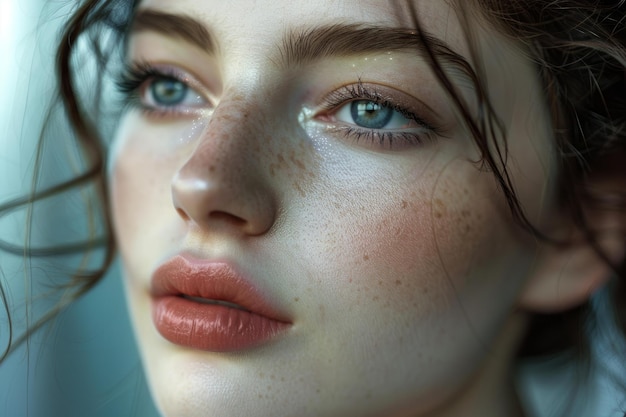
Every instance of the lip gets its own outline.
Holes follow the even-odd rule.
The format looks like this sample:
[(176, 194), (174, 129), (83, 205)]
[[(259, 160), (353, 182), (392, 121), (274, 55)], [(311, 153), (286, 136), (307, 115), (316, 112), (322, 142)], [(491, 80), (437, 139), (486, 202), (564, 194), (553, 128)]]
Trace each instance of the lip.
[[(269, 342), (284, 333), (291, 325), (290, 321), (267, 301), (261, 293), (229, 263), (195, 259), (182, 255), (177, 255), (159, 267), (153, 274), (151, 284), (152, 306), (152, 318), (156, 328), (163, 337), (174, 344), (201, 350), (217, 352), (226, 352), (250, 349)], [(209, 303), (197, 301), (205, 298)]]

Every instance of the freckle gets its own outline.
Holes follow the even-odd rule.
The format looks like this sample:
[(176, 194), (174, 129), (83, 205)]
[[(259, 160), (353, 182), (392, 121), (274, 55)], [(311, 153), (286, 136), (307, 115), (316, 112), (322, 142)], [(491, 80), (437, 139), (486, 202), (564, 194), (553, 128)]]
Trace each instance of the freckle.
[(295, 297), (294, 300), (296, 302), (300, 301), (299, 300), (299, 297)]
[(353, 280), (351, 277), (349, 280), (349, 283), (352, 283), (353, 281)]
[(403, 200), (402, 203), (402, 209), (406, 209), (408, 206), (408, 202)]
[(399, 280), (396, 280), (395, 282), (396, 286), (401, 286), (402, 284), (403, 283)]
[(440, 212), (435, 212), (435, 217), (438, 218), (442, 218), (442, 213)]
[(293, 161), (296, 165), (297, 166), (301, 169), (304, 170), (306, 169), (305, 165), (299, 160), (298, 159), (294, 159)]
[(210, 165), (209, 167), (209, 171), (211, 172), (215, 172), (216, 169), (214, 165)]
[(275, 166), (274, 164), (270, 164), (270, 173), (273, 178), (275, 175)]
[(274, 380), (275, 379), (275, 375), (271, 375), (270, 378), (270, 379)]
[(261, 372), (259, 375), (259, 376), (261, 379), (264, 378), (265, 374)]
[(320, 394), (318, 393), (320, 393), (320, 389), (316, 389), (316, 393)]
[(304, 191), (300, 186), (298, 182), (294, 182), (294, 186), (300, 195), (301, 197), (305, 197), (306, 195)]
[(284, 377), (281, 377), (280, 380), (284, 382)]
[(366, 261), (367, 261), (371, 258), (368, 257), (370, 256), (366, 254), (366, 255), (363, 256), (363, 260)]
[(462, 210), (461, 215), (462, 213), (462, 216), (466, 218), (470, 216), (470, 212), (467, 210)]
[(437, 198), (437, 199), (434, 200), (435, 204), (439, 206), (443, 206), (444, 204), (442, 200)]
[(262, 399), (263, 397), (263, 395), (262, 394), (258, 394), (258, 398)]
[(423, 288), (422, 291), (423, 294), (428, 294), (429, 291), (428, 288)]
[(379, 280), (378, 283), (379, 286), (382, 286), (383, 285), (383, 281), (381, 280)]
[(379, 299), (379, 297), (378, 296), (374, 296), (372, 299), (372, 301), (378, 301)]
[(271, 390), (271, 386), (269, 385), (267, 385), (267, 390)]

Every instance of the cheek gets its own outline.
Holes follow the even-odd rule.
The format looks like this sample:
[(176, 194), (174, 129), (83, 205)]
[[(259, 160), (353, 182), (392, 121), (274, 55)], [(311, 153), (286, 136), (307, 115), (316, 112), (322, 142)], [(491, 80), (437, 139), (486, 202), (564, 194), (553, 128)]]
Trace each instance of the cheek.
[(171, 146), (171, 137), (180, 137), (185, 128), (178, 128), (179, 132), (172, 132), (162, 127), (151, 128), (129, 118), (122, 123), (115, 141), (112, 164), (109, 171), (111, 188), (111, 205), (117, 240), (126, 268), (130, 269), (130, 276), (143, 276), (142, 265), (151, 265), (152, 259), (155, 253), (166, 255), (172, 240), (177, 237), (176, 216), (172, 216), (171, 181), (180, 159), (179, 151)]
[(444, 308), (463, 291), (482, 284), (499, 280), (510, 262), (515, 262), (507, 256), (518, 246), (518, 239), (512, 227), (508, 210), (495, 186), (489, 173), (482, 173), (464, 160), (449, 165), (440, 175), (423, 175), (418, 181), (396, 182), (393, 187), (376, 187), (373, 183), (368, 194), (358, 193), (351, 196), (344, 193), (331, 204), (334, 208), (335, 216), (329, 215), (324, 230), (329, 230), (321, 244), (340, 274), (327, 271), (348, 294), (355, 295), (356, 304), (380, 305), (422, 314), (426, 311)]

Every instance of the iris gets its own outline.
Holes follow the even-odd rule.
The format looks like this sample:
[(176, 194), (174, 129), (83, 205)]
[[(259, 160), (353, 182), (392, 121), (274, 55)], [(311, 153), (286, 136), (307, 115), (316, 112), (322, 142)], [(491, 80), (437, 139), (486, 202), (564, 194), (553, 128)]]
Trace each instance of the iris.
[(394, 114), (394, 110), (388, 107), (369, 100), (356, 100), (351, 103), (351, 115), (356, 125), (367, 128), (374, 129), (384, 129), (391, 120)]
[(155, 80), (150, 86), (150, 91), (154, 101), (157, 105), (166, 106), (174, 106), (183, 102), (188, 92), (188, 88), (186, 84), (175, 79), (169, 78), (162, 78), (164, 79)]

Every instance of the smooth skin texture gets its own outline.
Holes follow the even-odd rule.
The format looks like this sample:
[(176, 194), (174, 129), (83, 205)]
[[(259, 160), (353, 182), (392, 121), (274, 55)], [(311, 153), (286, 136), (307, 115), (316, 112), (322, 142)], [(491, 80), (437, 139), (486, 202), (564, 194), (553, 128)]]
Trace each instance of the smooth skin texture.
[[(128, 61), (154, 66), (186, 83), (191, 89), (176, 106), (163, 106), (168, 96), (152, 86), (163, 78), (148, 78), (136, 92), (138, 105), (128, 111), (119, 125), (111, 167), (112, 207), (126, 279), (128, 300), (151, 390), (164, 416), (268, 416), (523, 416), (517, 402), (511, 371), (515, 349), (524, 332), (528, 305), (533, 305), (536, 283), (552, 277), (537, 264), (544, 262), (540, 244), (516, 226), (491, 173), (478, 169), (476, 148), (424, 59), (415, 51), (384, 51), (311, 57), (297, 65), (284, 61), (283, 37), (318, 25), (351, 24), (406, 28), (410, 25), (399, 5), (377, 1), (145, 1), (139, 8), (193, 17), (211, 33), (213, 48), (203, 48), (183, 36), (144, 29), (131, 34)], [(208, 260), (228, 261), (253, 279), (255, 284), (294, 324), (284, 336), (259, 348), (232, 354), (196, 351), (170, 343), (157, 333), (151, 319), (150, 276), (162, 262), (183, 251)], [(555, 216), (553, 157), (549, 119), (536, 75), (523, 53), (483, 22), (476, 27), (492, 102), (509, 133), (509, 169), (522, 204), (532, 222), (542, 225)], [(446, 1), (415, 1), (424, 29), (466, 58), (469, 50), (454, 7)], [(381, 142), (380, 131), (356, 126), (350, 106), (364, 94), (358, 83), (408, 111), (396, 115)], [(561, 289), (537, 302), (547, 306), (568, 293)], [(572, 294), (566, 306), (588, 295), (594, 281), (581, 294)], [(471, 87), (457, 79), (460, 91), (470, 96)]]

